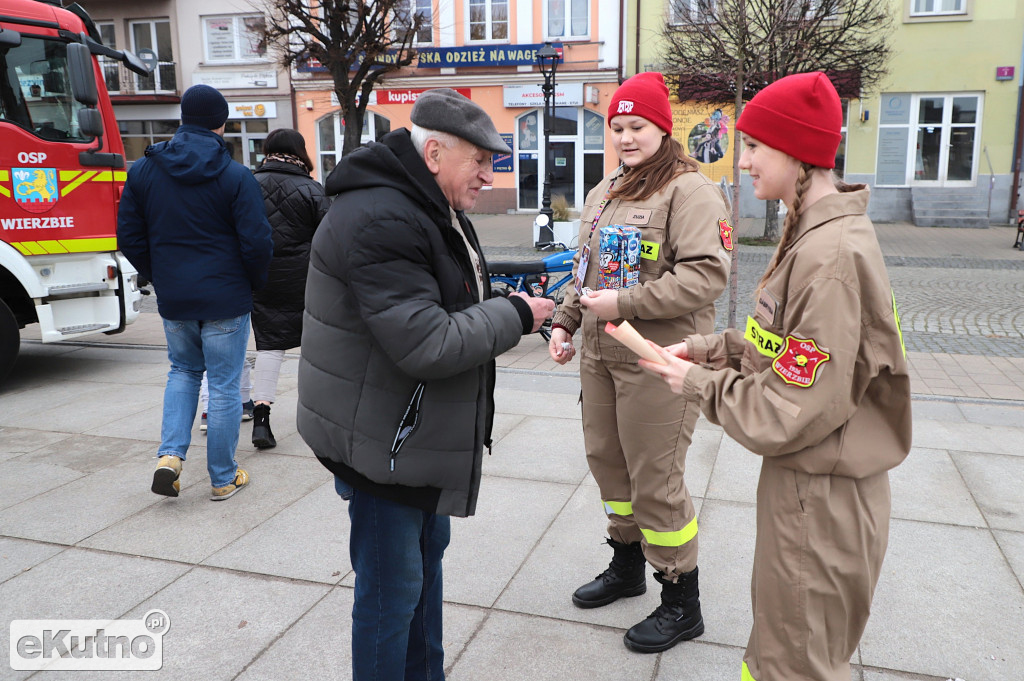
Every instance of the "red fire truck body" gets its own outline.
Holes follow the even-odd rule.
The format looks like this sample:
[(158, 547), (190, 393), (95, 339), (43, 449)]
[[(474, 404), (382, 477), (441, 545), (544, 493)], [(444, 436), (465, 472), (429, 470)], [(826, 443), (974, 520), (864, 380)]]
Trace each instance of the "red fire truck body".
[(38, 322), (43, 343), (73, 339), (96, 333), (118, 333), (138, 317), (141, 298), (135, 268), (117, 251), (116, 228), (117, 209), (126, 176), (122, 143), (97, 55), (123, 60), (135, 71), (147, 72), (135, 55), (104, 48), (92, 20), (76, 3), (62, 9), (56, 0), (0, 0), (0, 381), (18, 356), (21, 327)]

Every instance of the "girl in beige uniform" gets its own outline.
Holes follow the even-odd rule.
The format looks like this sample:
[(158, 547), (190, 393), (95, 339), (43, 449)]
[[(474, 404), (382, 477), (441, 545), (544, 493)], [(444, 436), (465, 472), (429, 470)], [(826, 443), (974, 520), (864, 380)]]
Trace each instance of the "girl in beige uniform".
[[(623, 164), (589, 193), (582, 216), (579, 244), (583, 245), (573, 271), (591, 293), (569, 292), (554, 318), (550, 354), (560, 364), (574, 356), (573, 334), (582, 330), (581, 378), (584, 437), (589, 467), (600, 489), (614, 556), (608, 570), (575, 591), (572, 601), (580, 608), (600, 607), (621, 598), (646, 592), (645, 563), (649, 561), (662, 588), (661, 604), (650, 616), (627, 631), (624, 644), (637, 652), (657, 652), (703, 633), (697, 578), (697, 527), (695, 511), (684, 481), (685, 457), (699, 412), (697, 406), (672, 393), (663, 382), (639, 369), (636, 355), (604, 332), (605, 322), (627, 319), (646, 336), (670, 342), (691, 333), (710, 333), (714, 327), (714, 302), (727, 283), (732, 237), (722, 194), (671, 136), (672, 114), (662, 74), (651, 72), (629, 78), (613, 95), (608, 113), (611, 141)], [(638, 284), (628, 288), (600, 289), (598, 282), (600, 228), (610, 225), (634, 226), (642, 235)]]
[(640, 366), (663, 376), (672, 390), (699, 402), (707, 418), (763, 460), (757, 495), (757, 529), (752, 584), (753, 625), (742, 667), (742, 681), (850, 681), (850, 660), (864, 631), (887, 543), (890, 507), (888, 470), (902, 462), (911, 447), (911, 409), (908, 373), (895, 302), (872, 223), (866, 215), (869, 193), (864, 185), (836, 187), (831, 174), (842, 122), (840, 99), (822, 72), (788, 76), (768, 86), (746, 105), (737, 124), (746, 145), (739, 166), (750, 173), (757, 199), (782, 199), (789, 209), (779, 247), (760, 283), (755, 309), (744, 330), (730, 329), (719, 335), (689, 335), (683, 342), (660, 351), (668, 366), (641, 360)]

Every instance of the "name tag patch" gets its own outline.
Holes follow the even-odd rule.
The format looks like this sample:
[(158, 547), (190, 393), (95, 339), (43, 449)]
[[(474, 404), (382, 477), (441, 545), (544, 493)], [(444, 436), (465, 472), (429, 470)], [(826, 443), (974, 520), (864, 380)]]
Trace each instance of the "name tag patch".
[(653, 242), (641, 240), (640, 245), (640, 256), (642, 259), (657, 260), (659, 255), (660, 248), (660, 244)]
[(770, 323), (774, 324), (777, 310), (777, 302), (767, 290), (762, 289), (757, 300), (755, 315), (759, 316)]
[(645, 225), (649, 224), (653, 209), (640, 209), (634, 208), (628, 210), (625, 220), (625, 224), (638, 225)]
[(772, 363), (772, 368), (782, 379), (787, 384), (802, 388), (812, 387), (818, 368), (830, 360), (830, 354), (819, 349), (813, 339), (798, 339), (790, 335), (786, 337), (784, 349)]
[(763, 329), (753, 317), (748, 316), (747, 325), (744, 336), (745, 340), (751, 342), (760, 354), (773, 358), (777, 357), (781, 351), (783, 346), (783, 339), (779, 336)]

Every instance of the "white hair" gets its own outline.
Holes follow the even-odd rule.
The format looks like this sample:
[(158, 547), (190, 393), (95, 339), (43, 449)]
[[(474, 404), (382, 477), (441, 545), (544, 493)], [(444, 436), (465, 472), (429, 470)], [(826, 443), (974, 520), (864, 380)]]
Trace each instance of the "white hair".
[(420, 156), (423, 155), (426, 142), (430, 139), (435, 139), (443, 146), (449, 149), (453, 149), (459, 144), (460, 138), (450, 133), (439, 131), (429, 129), (413, 124), (410, 132), (412, 144)]

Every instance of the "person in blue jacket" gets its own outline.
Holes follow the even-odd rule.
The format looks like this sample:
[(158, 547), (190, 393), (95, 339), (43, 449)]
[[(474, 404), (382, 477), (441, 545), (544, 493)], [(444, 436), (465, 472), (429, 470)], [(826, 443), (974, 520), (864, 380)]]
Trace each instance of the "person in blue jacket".
[(140, 273), (154, 285), (167, 341), (170, 369), (164, 395), (161, 441), (151, 491), (165, 496), (178, 497), (181, 472), (197, 410), (199, 387), (204, 370), (208, 373), (209, 390), (207, 460), (214, 501), (229, 498), (249, 482), (249, 475), (234, 461), (241, 416), (239, 386), (248, 340), (254, 291), (264, 287), (273, 250), (272, 231), (265, 214), (261, 189), (249, 170), (232, 159), (222, 136), (228, 115), (227, 100), (215, 89), (206, 85), (194, 85), (181, 98), (181, 125), (172, 139), (148, 147), (143, 158), (132, 165), (121, 199), (117, 230), (119, 248)]

